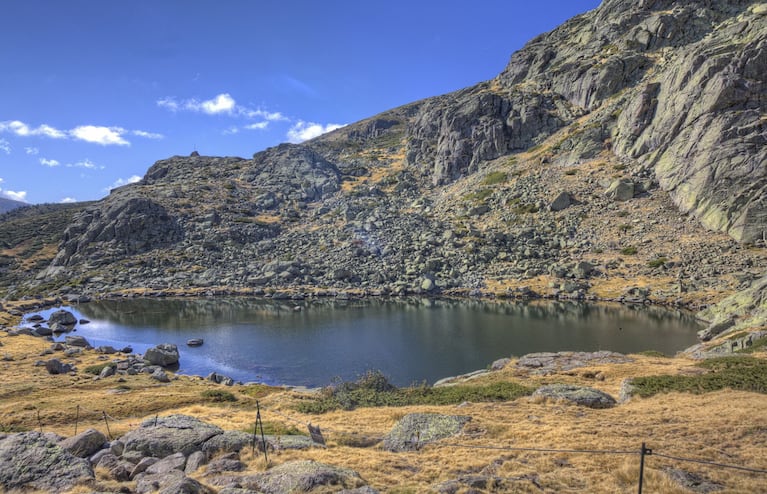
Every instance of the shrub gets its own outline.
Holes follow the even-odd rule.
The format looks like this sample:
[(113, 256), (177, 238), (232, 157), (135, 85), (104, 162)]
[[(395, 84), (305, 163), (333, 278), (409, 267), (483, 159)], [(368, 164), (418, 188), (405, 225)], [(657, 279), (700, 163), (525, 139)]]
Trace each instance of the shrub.
[(210, 390), (206, 390), (201, 393), (202, 397), (207, 400), (213, 402), (232, 402), (237, 401), (236, 396), (230, 392), (222, 390), (216, 389), (212, 389)]
[(647, 397), (666, 392), (687, 392), (695, 394), (700, 394), (728, 388), (737, 390), (767, 393), (767, 361), (747, 356), (736, 356), (707, 359), (697, 365), (710, 371), (708, 373), (696, 376), (672, 376), (668, 375), (640, 377), (632, 379), (632, 384), (640, 396)]
[(577, 174), (577, 170), (573, 169), (569, 169), (564, 172), (565, 175), (572, 176)]
[(638, 251), (637, 247), (632, 246), (628, 246), (621, 249), (620, 253), (623, 255), (635, 255)]
[(84, 372), (89, 374), (96, 375), (100, 374), (104, 368), (110, 367), (114, 367), (117, 365), (109, 361), (104, 363), (89, 366), (84, 369)]
[(659, 257), (648, 262), (648, 266), (652, 268), (658, 268), (663, 266), (669, 260), (665, 257)]
[(360, 407), (431, 405), (444, 405), (457, 404), (467, 401), (482, 402), (509, 401), (532, 393), (532, 389), (512, 382), (502, 382), (485, 385), (460, 385), (435, 388), (423, 385), (398, 388), (390, 384), (384, 375), (377, 371), (370, 371), (354, 382), (339, 382), (325, 388), (318, 399), (298, 404), (297, 409), (302, 412), (319, 414), (338, 409), (349, 410)]
[(505, 182), (508, 178), (507, 173), (503, 172), (496, 171), (488, 174), (482, 181), (483, 185), (493, 185)]

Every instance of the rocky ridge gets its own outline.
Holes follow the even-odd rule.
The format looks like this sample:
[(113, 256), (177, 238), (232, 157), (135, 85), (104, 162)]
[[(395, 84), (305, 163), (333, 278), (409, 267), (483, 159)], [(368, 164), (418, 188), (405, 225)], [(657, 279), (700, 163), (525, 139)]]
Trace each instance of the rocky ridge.
[[(354, 291), (371, 294), (445, 293), (643, 300), (700, 307), (748, 286), (765, 272), (764, 234), (767, 229), (764, 106), (767, 42), (767, 6), (757, 1), (605, 0), (602, 5), (527, 43), (495, 80), (400, 107), (301, 144), (284, 144), (257, 153), (250, 159), (193, 155), (157, 161), (140, 182), (113, 190), (106, 199), (86, 206), (67, 224), (56, 252), (46, 251), (32, 268), (13, 254), (1, 274), (6, 296), (77, 291), (95, 294), (135, 289), (195, 291), (225, 287), (265, 294), (280, 288), (303, 294)], [(5, 248), (16, 253), (27, 238)]]

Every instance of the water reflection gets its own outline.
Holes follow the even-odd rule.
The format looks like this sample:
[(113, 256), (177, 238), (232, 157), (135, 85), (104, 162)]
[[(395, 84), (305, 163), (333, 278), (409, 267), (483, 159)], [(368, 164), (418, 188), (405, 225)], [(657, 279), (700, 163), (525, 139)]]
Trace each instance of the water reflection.
[[(581, 303), (568, 301), (544, 302), (505, 302), (434, 300), (415, 298), (397, 300), (345, 301), (333, 300), (281, 301), (246, 298), (214, 298), (210, 299), (143, 299), (102, 301), (78, 306), (79, 316), (92, 320), (91, 324), (80, 326), (77, 331), (94, 344), (131, 345), (140, 353), (153, 344), (164, 342), (176, 343), (181, 349), (181, 373), (206, 374), (215, 370), (239, 380), (314, 386), (327, 384), (336, 375), (350, 380), (368, 369), (380, 369), (400, 385), (437, 379), (482, 368), (497, 358), (541, 351), (583, 350), (612, 350), (627, 353), (651, 349), (671, 354), (694, 343), (698, 325), (690, 314), (652, 307)], [(193, 337), (205, 338), (205, 344), (198, 348), (187, 347), (184, 342)]]

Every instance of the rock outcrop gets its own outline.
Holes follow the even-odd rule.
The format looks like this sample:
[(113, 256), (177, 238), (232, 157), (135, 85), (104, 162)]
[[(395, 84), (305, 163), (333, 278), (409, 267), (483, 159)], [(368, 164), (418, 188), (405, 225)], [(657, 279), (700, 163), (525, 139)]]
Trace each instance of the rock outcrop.
[(383, 449), (395, 452), (410, 451), (420, 449), (423, 445), (458, 434), (472, 418), (468, 416), (456, 416), (433, 414), (408, 414), (400, 420), (384, 439), (382, 445)]
[(27, 432), (4, 436), (0, 434), (0, 486), (5, 490), (34, 489), (46, 492), (60, 492), (70, 489), (78, 484), (94, 479), (93, 470), (88, 460), (75, 456), (57, 444), (57, 438), (50, 435), (36, 432)]

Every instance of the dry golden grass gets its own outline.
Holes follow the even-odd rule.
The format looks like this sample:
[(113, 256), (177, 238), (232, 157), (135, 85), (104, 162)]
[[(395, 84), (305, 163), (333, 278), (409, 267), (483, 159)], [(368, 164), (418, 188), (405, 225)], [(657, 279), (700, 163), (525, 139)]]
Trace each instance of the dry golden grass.
[[(7, 354), (14, 360), (0, 362), (0, 420), (6, 429), (36, 429), (39, 409), (44, 430), (70, 436), (74, 431), (75, 406), (82, 405), (78, 430), (93, 427), (106, 432), (101, 410), (108, 412), (111, 434), (119, 436), (154, 414), (185, 413), (230, 430), (247, 430), (253, 426), (256, 398), (260, 401), (262, 418), (266, 423), (299, 428), (310, 422), (323, 428), (329, 448), (306, 451), (274, 452), (269, 467), (296, 459), (310, 459), (354, 469), (372, 486), (384, 492), (423, 492), (430, 486), (468, 474), (480, 473), (500, 478), (501, 486), (493, 492), (636, 492), (639, 447), (644, 442), (659, 453), (764, 469), (767, 395), (726, 390), (702, 395), (672, 393), (645, 399), (637, 398), (609, 410), (596, 410), (526, 398), (504, 403), (469, 403), (459, 406), (383, 407), (309, 415), (295, 411), (297, 402), (311, 398), (310, 394), (266, 388), (224, 388), (238, 396), (236, 403), (210, 404), (201, 398), (201, 391), (217, 387), (196, 378), (181, 376), (167, 386), (155, 383), (145, 376), (126, 376), (121, 384), (115, 377), (99, 380), (81, 372), (84, 367), (101, 361), (90, 351), (77, 359), (78, 376), (52, 376), (33, 364), (46, 343), (32, 337), (0, 335), (0, 354)], [(616, 396), (624, 378), (638, 376), (697, 372), (689, 359), (634, 356), (633, 363), (585, 367), (545, 377), (527, 375), (511, 364), (502, 370), (471, 381), (478, 384), (510, 379), (531, 386), (558, 381), (590, 385)], [(416, 452), (391, 454), (376, 447), (352, 447), (368, 438), (382, 438), (401, 417), (414, 411), (469, 415), (473, 418), (461, 436), (427, 446)], [(764, 476), (712, 468), (648, 456), (645, 480), (646, 492), (686, 493), (663, 472), (668, 467), (682, 468), (728, 486), (728, 492), (763, 492)], [(633, 453), (620, 455), (560, 453), (514, 450), (510, 448), (621, 450)], [(251, 473), (267, 469), (263, 457), (246, 451), (242, 456)], [(116, 489), (117, 485), (99, 475), (99, 488)], [(130, 388), (124, 393), (114, 392), (119, 385)]]

